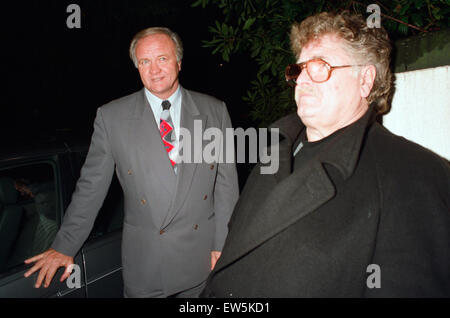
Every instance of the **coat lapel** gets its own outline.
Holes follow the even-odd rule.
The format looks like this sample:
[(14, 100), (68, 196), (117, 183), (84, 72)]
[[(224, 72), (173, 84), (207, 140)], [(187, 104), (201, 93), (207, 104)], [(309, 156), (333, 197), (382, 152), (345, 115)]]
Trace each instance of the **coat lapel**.
[(255, 248), (302, 218), (308, 215), (333, 197), (335, 193), (335, 189), (327, 174), (322, 166), (319, 162), (315, 162), (310, 165), (304, 167), (282, 181), (277, 185), (264, 202), (261, 209), (253, 214), (246, 217), (241, 223), (241, 220), (234, 222), (235, 225), (231, 230), (228, 237), (227, 246), (234, 246), (228, 253), (224, 253), (216, 267), (216, 271), (225, 266), (241, 256)]
[(151, 174), (157, 177), (160, 183), (167, 191), (170, 195), (174, 195), (174, 191), (176, 184), (176, 177), (161, 139), (158, 126), (155, 121), (154, 115), (143, 90), (142, 90), (137, 99), (134, 118), (132, 124), (133, 138), (132, 142), (136, 144), (137, 157), (138, 164), (144, 172), (144, 176)]
[[(162, 228), (166, 227), (180, 211), (187, 196), (189, 191), (198, 165), (196, 162), (201, 162), (203, 159), (202, 155), (203, 145), (203, 133), (205, 129), (207, 120), (207, 116), (200, 114), (200, 113), (188, 91), (181, 87), (182, 99), (180, 122), (180, 126), (187, 130), (190, 134), (191, 140), (191, 162), (184, 162), (177, 164), (177, 180), (175, 198), (169, 212), (163, 222)], [(194, 128), (195, 121), (198, 121), (196, 127), (199, 128), (199, 123), (201, 123), (201, 131), (198, 130), (199, 136), (195, 136), (198, 139), (194, 141)], [(195, 148), (195, 145), (201, 145), (201, 148)]]

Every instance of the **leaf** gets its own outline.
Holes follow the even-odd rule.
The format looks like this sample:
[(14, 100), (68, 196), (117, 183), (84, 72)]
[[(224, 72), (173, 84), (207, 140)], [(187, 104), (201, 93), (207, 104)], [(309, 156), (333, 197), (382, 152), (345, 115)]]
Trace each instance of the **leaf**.
[(243, 30), (248, 30), (253, 24), (256, 20), (256, 18), (249, 18), (246, 22), (243, 27)]
[(258, 74), (262, 74), (264, 72), (268, 69), (270, 68), (272, 62), (268, 62), (268, 63), (263, 64), (260, 68), (258, 72)]
[(218, 30), (218, 31), (222, 29), (221, 26), (220, 22), (217, 20), (215, 22), (216, 26), (216, 30)]
[(439, 20), (444, 17), (440, 14), (440, 8), (438, 7), (433, 7), (432, 9), (432, 13), (434, 17), (438, 20)]
[(399, 13), (402, 16), (404, 16), (406, 12), (409, 8), (411, 4), (410, 2), (408, 3), (407, 3), (404, 5), (402, 7)]
[(209, 0), (199, 0), (191, 4), (191, 7), (197, 7), (201, 5), (203, 9), (204, 7), (205, 9), (207, 2), (208, 4)]
[(218, 33), (217, 27), (216, 29), (214, 26), (209, 26), (208, 29), (209, 32), (212, 33)]
[(422, 0), (415, 0), (414, 3), (416, 9), (421, 9), (425, 4), (426, 3)]
[(216, 54), (221, 48), (222, 50), (223, 44), (222, 44), (218, 46), (213, 50), (212, 54)]
[(221, 27), (221, 31), (224, 36), (227, 36), (228, 34), (228, 28), (227, 24), (223, 23), (222, 23)]
[(403, 24), (399, 24), (398, 29), (399, 32), (403, 34), (407, 34), (408, 32), (408, 26), (407, 26)]
[(229, 62), (229, 52), (228, 50), (224, 50), (222, 53), (222, 57), (224, 61)]
[(251, 53), (250, 57), (253, 58), (254, 58), (259, 55), (260, 52), (262, 47), (262, 43), (260, 41), (256, 40), (255, 40), (251, 48)]
[(411, 16), (412, 23), (417, 26), (422, 26), (423, 24), (422, 16), (416, 13), (413, 13)]

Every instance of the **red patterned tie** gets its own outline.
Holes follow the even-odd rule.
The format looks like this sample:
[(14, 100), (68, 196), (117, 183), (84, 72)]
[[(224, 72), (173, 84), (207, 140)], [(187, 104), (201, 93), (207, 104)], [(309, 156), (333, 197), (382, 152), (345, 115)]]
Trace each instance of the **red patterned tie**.
[(164, 100), (162, 103), (163, 110), (161, 114), (160, 121), (160, 134), (171, 163), (174, 168), (176, 164), (173, 159), (175, 155), (174, 151), (176, 139), (173, 123), (170, 114), (169, 110), (171, 106), (170, 102), (168, 100)]

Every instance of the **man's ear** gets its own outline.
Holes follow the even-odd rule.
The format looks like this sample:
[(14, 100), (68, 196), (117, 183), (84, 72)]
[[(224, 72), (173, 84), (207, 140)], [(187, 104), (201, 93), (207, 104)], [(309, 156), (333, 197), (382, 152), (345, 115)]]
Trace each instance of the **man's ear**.
[(363, 67), (362, 66), (360, 81), (360, 87), (361, 97), (366, 98), (368, 97), (373, 87), (376, 76), (376, 67), (373, 65), (368, 65)]
[(178, 67), (178, 71), (181, 71), (181, 62), (182, 64), (181, 60), (179, 61), (177, 61)]

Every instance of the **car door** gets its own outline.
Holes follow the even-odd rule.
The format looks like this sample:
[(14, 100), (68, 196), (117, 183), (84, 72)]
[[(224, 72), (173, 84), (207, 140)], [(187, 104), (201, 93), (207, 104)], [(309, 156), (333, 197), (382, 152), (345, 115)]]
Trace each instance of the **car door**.
[[(89, 237), (82, 248), (82, 253), (85, 263), (86, 283), (87, 289), (86, 291), (87, 297), (98, 298), (100, 297), (117, 298), (123, 297), (123, 286), (121, 256), (121, 247), (124, 210), (123, 191), (115, 174), (102, 207), (99, 212), (92, 230)], [(74, 152), (72, 155), (76, 177), (77, 178), (82, 165), (86, 156), (86, 152)]]
[(34, 156), (26, 155), (10, 158), (0, 161), (0, 239), (2, 243), (0, 249), (0, 297), (86, 297), (86, 289), (82, 253), (76, 255), (73, 275), (66, 282), (60, 282), (59, 277), (63, 274), (64, 268), (59, 269), (48, 288), (33, 288), (39, 273), (35, 273), (30, 277), (25, 279), (24, 274), (31, 266), (23, 263), (25, 259), (43, 252), (49, 248), (61, 224), (63, 210), (67, 203), (67, 186), (73, 187), (73, 180), (67, 172), (70, 168), (63, 154), (52, 153)]

